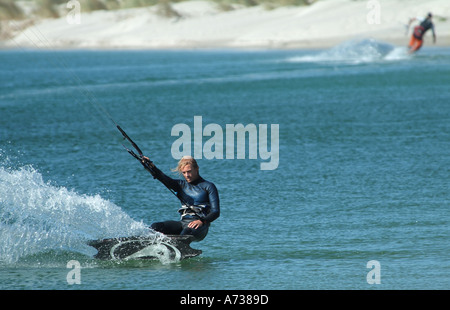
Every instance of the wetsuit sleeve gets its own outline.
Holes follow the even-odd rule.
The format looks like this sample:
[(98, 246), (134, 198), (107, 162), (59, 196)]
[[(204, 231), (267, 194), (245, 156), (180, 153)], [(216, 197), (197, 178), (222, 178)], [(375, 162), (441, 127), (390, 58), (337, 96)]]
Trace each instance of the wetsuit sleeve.
[(177, 180), (171, 178), (166, 175), (159, 169), (155, 166), (151, 169), (155, 172), (152, 175), (162, 183), (170, 188), (176, 192), (179, 192), (180, 190), (180, 186)]
[(211, 208), (209, 214), (202, 220), (205, 222), (211, 222), (218, 218), (220, 215), (220, 202), (218, 192), (216, 186), (212, 183), (207, 187), (208, 196)]

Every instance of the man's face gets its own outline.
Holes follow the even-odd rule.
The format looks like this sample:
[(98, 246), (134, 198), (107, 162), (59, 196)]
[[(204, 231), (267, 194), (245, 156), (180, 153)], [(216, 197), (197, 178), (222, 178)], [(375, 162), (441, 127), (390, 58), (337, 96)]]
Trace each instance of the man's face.
[(189, 165), (184, 166), (181, 171), (185, 179), (188, 183), (190, 183), (196, 180), (199, 176), (199, 174), (198, 169), (194, 169), (191, 165), (187, 164)]

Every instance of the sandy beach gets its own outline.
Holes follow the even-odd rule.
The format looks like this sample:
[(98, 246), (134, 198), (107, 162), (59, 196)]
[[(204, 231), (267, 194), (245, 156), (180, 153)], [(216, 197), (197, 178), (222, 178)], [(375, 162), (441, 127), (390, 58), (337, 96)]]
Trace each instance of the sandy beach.
[(79, 23), (74, 22), (71, 16), (63, 16), (59, 18), (35, 20), (28, 25), (23, 21), (15, 21), (3, 22), (3, 31), (8, 31), (8, 35), (0, 44), (5, 48), (27, 47), (36, 48), (131, 48), (144, 49), (189, 48), (320, 48), (329, 47), (351, 39), (371, 38), (402, 46), (407, 44), (413, 26), (407, 29), (406, 25), (411, 17), (423, 17), (429, 12), (433, 12), (437, 36), (437, 43), (433, 45), (430, 31), (426, 34), (424, 46), (450, 46), (450, 1), (446, 0), (380, 0), (376, 1), (332, 0), (320, 0), (308, 6), (294, 6), (269, 9), (263, 6), (245, 7), (236, 6), (234, 10), (226, 11), (222, 10), (214, 3), (203, 0), (193, 0), (171, 4), (175, 16), (167, 17), (161, 15), (156, 6), (108, 11), (96, 11), (88, 13), (81, 13)]

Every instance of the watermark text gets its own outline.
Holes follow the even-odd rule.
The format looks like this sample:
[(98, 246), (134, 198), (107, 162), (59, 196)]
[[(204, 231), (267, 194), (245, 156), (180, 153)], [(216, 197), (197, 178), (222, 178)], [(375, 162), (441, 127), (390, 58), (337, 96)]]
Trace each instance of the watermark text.
[(79, 1), (74, 0), (70, 0), (69, 2), (68, 0), (66, 7), (69, 11), (66, 17), (66, 19), (67, 23), (71, 25), (76, 24), (81, 24), (81, 5)]
[(381, 22), (381, 6), (379, 1), (377, 0), (369, 0), (367, 3), (366, 7), (369, 11), (366, 16), (367, 23), (371, 25), (375, 24), (379, 25)]
[(369, 262), (368, 260), (366, 267), (371, 269), (367, 274), (367, 275), (366, 279), (368, 284), (381, 284), (381, 265), (379, 261), (375, 260), (370, 260)]
[[(193, 132), (187, 124), (181, 123), (174, 125), (171, 131), (172, 136), (180, 137), (174, 141), (171, 148), (171, 154), (174, 159), (180, 159), (184, 156), (193, 156), (196, 159), (226, 159), (259, 159), (265, 161), (260, 163), (260, 170), (272, 170), (277, 169), (279, 162), (279, 124), (270, 124), (270, 151), (268, 143), (268, 130), (269, 126), (265, 124), (256, 125), (252, 123), (246, 125), (240, 124), (226, 124), (225, 129), (225, 134), (223, 128), (219, 124), (211, 123), (203, 127), (203, 123), (202, 116), (194, 116), (194, 125)], [(203, 137), (211, 137), (206, 141), (203, 144)], [(192, 144), (194, 149), (192, 155)]]
[(69, 285), (78, 284), (78, 285), (81, 284), (81, 267), (80, 263), (76, 260), (71, 260), (67, 263), (66, 267), (69, 269), (71, 269), (68, 273), (66, 277), (67, 282)]

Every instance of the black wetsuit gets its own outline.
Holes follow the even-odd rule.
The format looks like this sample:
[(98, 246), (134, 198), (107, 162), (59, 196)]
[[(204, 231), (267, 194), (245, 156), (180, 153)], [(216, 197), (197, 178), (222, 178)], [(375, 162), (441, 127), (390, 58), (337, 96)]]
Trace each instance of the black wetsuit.
[(423, 37), (426, 31), (427, 31), (430, 29), (432, 29), (434, 35), (434, 25), (430, 19), (428, 18), (423, 21), (419, 25), (414, 28), (414, 34), (413, 32), (414, 37), (420, 40), (422, 40)]
[[(196, 241), (202, 240), (207, 234), (211, 223), (220, 216), (219, 195), (215, 185), (199, 176), (197, 180), (190, 183), (183, 179), (172, 179), (155, 167), (155, 173), (154, 177), (175, 191), (180, 200), (186, 202), (179, 210), (181, 217), (181, 221), (169, 221), (152, 223), (151, 228), (162, 233), (172, 235), (193, 235)], [(195, 220), (201, 220), (204, 224), (196, 229), (187, 227), (190, 222)]]

